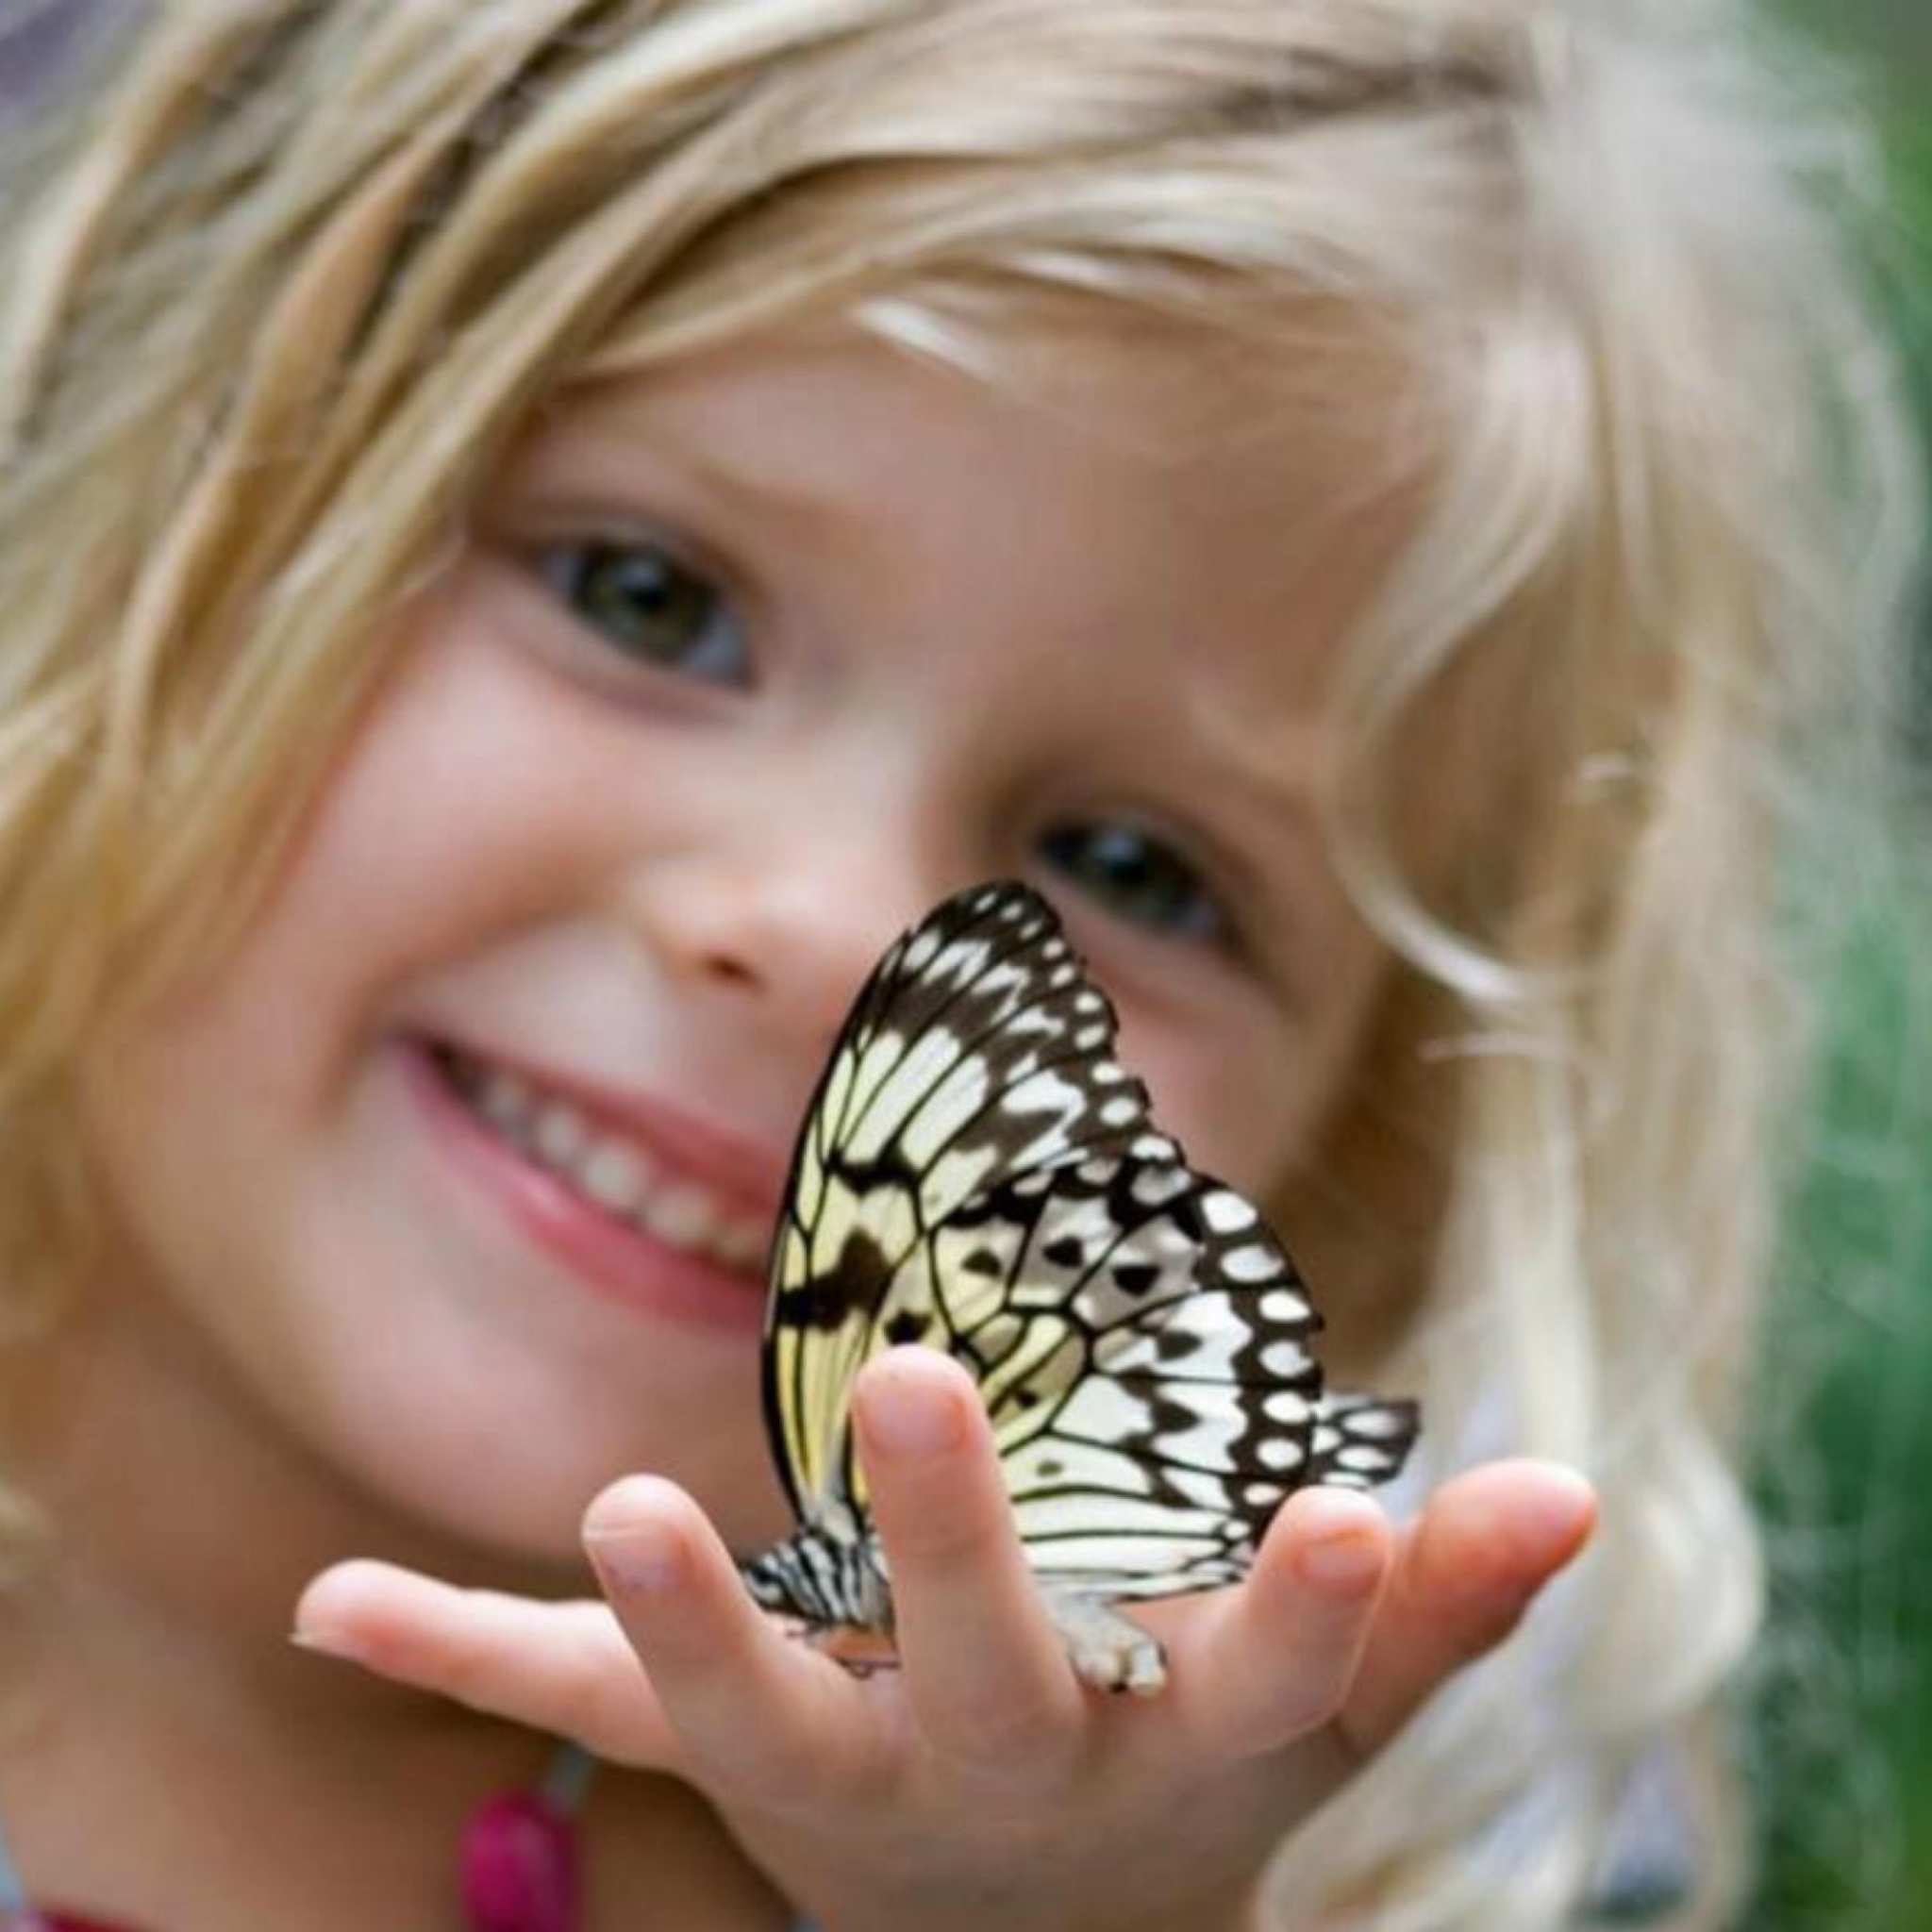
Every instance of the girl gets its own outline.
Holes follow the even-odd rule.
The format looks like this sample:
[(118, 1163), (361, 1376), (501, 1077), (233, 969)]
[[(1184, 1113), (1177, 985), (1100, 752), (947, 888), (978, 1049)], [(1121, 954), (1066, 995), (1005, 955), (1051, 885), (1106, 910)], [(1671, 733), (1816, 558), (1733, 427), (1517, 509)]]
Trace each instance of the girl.
[[(1644, 1888), (1672, 1925), (1717, 1926), (1740, 1896), (1744, 1849), (1715, 1699), (1757, 1617), (1757, 1546), (1730, 1458), (1771, 1212), (1772, 1141), (1806, 1008), (1774, 939), (1785, 854), (1873, 774), (1909, 481), (1887, 416), (1889, 370), (1802, 170), (1846, 158), (1729, 4), (1459, 0), (162, 0), (131, 12), (88, 86), (16, 137), (0, 339), (0, 872), (8, 1588), (0, 1669), (0, 1801), (21, 1898), (133, 1932), (458, 1924), (454, 1847), (499, 1839), (560, 1735), (608, 1759), (579, 1817), (586, 1927), (889, 1926), (1554, 1926)], [(1310, 1490), (1283, 1510), (1247, 1583), (1152, 1612), (1172, 1661), (1160, 1697), (1108, 1703), (1074, 1681), (1023, 1576), (975, 1400), (939, 1356), (890, 1354), (865, 1378), (858, 1416), (900, 1603), (902, 1673), (854, 1682), (750, 1608), (728, 1561), (785, 1529), (757, 1414), (758, 1264), (796, 1120), (845, 1005), (882, 941), (955, 887), (1018, 871), (1048, 891), (1124, 1016), (1123, 1051), (1197, 1163), (1267, 1201), (1318, 1288), (1335, 1377), (1423, 1397), (1425, 1462), (1397, 1531), (1364, 1499)]]

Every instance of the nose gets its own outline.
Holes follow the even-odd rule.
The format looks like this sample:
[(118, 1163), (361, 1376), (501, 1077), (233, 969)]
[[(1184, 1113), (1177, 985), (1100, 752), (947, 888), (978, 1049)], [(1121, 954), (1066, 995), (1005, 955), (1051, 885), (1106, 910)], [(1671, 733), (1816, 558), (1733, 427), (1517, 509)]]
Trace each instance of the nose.
[(661, 856), (628, 877), (623, 893), (628, 924), (658, 970), (689, 994), (739, 1006), (741, 1019), (822, 1049), (828, 1046), (865, 977), (888, 943), (950, 891), (972, 882), (959, 873), (873, 829), (836, 844), (823, 836), (777, 837), (754, 849), (679, 859)]

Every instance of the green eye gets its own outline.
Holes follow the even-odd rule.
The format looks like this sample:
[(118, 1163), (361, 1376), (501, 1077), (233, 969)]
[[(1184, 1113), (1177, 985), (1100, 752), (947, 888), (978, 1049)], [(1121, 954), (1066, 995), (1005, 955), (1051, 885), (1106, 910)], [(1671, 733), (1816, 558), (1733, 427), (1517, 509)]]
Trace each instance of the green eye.
[(750, 678), (749, 653), (734, 614), (717, 588), (660, 547), (647, 542), (593, 541), (548, 546), (537, 558), (540, 574), (575, 616), (621, 654), (641, 664), (710, 683), (740, 686)]
[(1191, 863), (1160, 839), (1128, 824), (1104, 822), (1056, 826), (1041, 841), (1041, 852), (1052, 866), (1116, 918), (1173, 937), (1213, 941), (1226, 938), (1228, 927), (1218, 900)]

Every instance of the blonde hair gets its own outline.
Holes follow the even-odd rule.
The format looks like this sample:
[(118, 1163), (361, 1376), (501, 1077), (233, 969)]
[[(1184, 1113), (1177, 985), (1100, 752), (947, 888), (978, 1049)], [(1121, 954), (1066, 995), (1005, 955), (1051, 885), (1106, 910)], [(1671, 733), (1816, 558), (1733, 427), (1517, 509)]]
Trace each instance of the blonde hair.
[[(1789, 1098), (1805, 1007), (1775, 941), (1783, 856), (1879, 767), (1886, 661), (1917, 503), (1886, 357), (1817, 189), (1859, 188), (1861, 155), (1811, 67), (1782, 67), (1726, 0), (640, 0), (181, 1), (153, 6), (89, 106), (30, 130), (8, 163), (21, 218), (0, 250), (0, 1116), (16, 1155), (0, 1185), (0, 1276), (16, 1309), (52, 1298), (79, 1254), (87, 1191), (63, 1127), (68, 1070), (104, 1009), (173, 981), (232, 935), (373, 680), (382, 616), (447, 553), (475, 478), (544, 394), (824, 313), (996, 380), (1014, 332), (1074, 309), (1165, 317), (1280, 357), (1338, 310), (1401, 347), (1407, 390), (1377, 404), (1428, 481), (1422, 524), (1353, 641), (1338, 695), (1335, 847), (1361, 904), (1409, 966), (1412, 1064), (1441, 1088), (1441, 1225), (1400, 1367), (1424, 1400), (1433, 1473), (1506, 1449), (1563, 1456), (1604, 1485), (1603, 1533), (1552, 1617), (1446, 1694), (1283, 1852), (1274, 1892), (1279, 1921), (1502, 1931), (1563, 1924), (1594, 1883), (1620, 1785), (1646, 1747), (1677, 1738), (1701, 1858), (1672, 1926), (1720, 1924), (1744, 1878), (1712, 1703), (1758, 1618), (1758, 1553), (1731, 1442), (1772, 1222), (1774, 1119)], [(1424, 741), (1448, 740), (1480, 777), (1481, 813), (1425, 865), (1428, 808), (1398, 783)]]

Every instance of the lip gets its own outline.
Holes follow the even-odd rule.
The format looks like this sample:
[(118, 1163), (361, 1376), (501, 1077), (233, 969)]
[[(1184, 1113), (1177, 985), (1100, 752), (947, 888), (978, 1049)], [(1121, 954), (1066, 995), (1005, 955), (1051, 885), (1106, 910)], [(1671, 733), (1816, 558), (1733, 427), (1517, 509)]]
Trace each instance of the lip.
[[(430, 1040), (417, 1035), (396, 1041), (405, 1081), (433, 1143), (472, 1190), (481, 1192), (522, 1236), (598, 1293), (644, 1314), (700, 1329), (756, 1334), (762, 1326), (766, 1295), (763, 1278), (741, 1274), (680, 1249), (604, 1212), (489, 1129), (458, 1098), (434, 1061)], [(478, 1050), (476, 1057), (518, 1074), (642, 1142), (668, 1173), (683, 1174), (750, 1210), (775, 1220), (776, 1191), (754, 1185), (753, 1175), (771, 1172), (764, 1156), (670, 1108), (614, 1097)]]
[(720, 1128), (670, 1103), (608, 1087), (591, 1078), (544, 1067), (452, 1033), (423, 1037), (416, 1045), (441, 1044), (474, 1059), (518, 1075), (543, 1091), (567, 1099), (591, 1121), (644, 1144), (660, 1169), (690, 1179), (749, 1213), (772, 1220), (775, 1216), (789, 1169), (789, 1155)]

